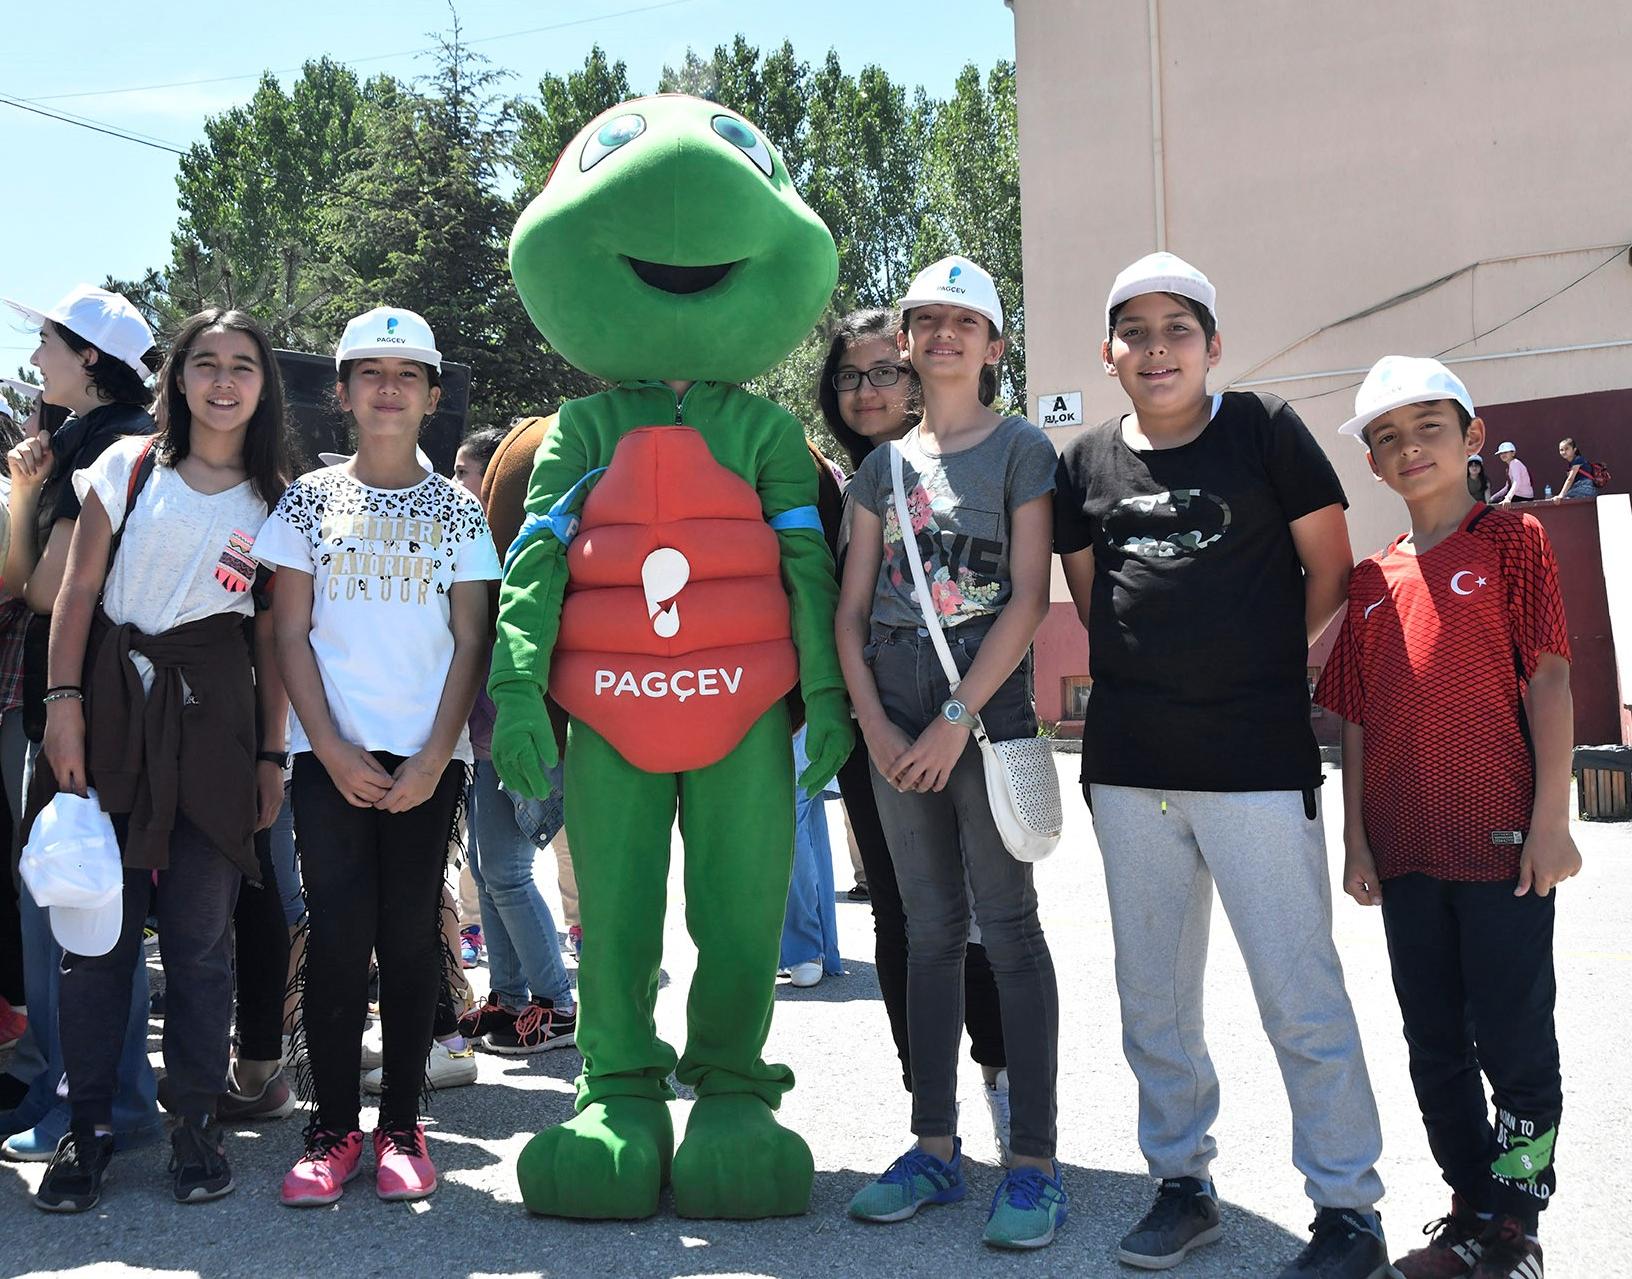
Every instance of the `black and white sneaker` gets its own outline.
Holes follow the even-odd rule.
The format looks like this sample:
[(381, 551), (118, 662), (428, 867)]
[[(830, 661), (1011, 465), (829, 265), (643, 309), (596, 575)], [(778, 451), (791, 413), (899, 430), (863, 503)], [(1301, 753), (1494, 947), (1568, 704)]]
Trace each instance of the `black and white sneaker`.
[(1298, 1257), (1279, 1272), (1278, 1279), (1399, 1279), (1399, 1272), (1390, 1264), (1379, 1215), (1362, 1213), (1352, 1209), (1318, 1208), (1315, 1221), (1311, 1225), (1311, 1240)]
[(575, 1045), (576, 1027), (576, 1009), (567, 1013), (557, 1009), (550, 1000), (535, 996), (516, 1016), (511, 1026), (498, 1025), (483, 1037), (482, 1044), (488, 1051), (502, 1055), (527, 1055)]
[(45, 1211), (71, 1213), (88, 1211), (99, 1203), (103, 1181), (114, 1150), (114, 1139), (111, 1134), (70, 1130), (59, 1142), (40, 1186), (33, 1198), (35, 1206)]
[(171, 1134), (173, 1152), (169, 1167), (173, 1177), (174, 1198), (181, 1203), (199, 1203), (222, 1197), (235, 1189), (231, 1171), (224, 1154), (224, 1147), (219, 1126), (213, 1122), (202, 1123), (191, 1117), (178, 1121)]
[(1210, 1183), (1196, 1178), (1170, 1178), (1161, 1182), (1156, 1200), (1152, 1207), (1122, 1240), (1118, 1252), (1119, 1261), (1134, 1267), (1155, 1270), (1170, 1269), (1180, 1264), (1191, 1250), (1217, 1241), (1222, 1234), (1218, 1204)]

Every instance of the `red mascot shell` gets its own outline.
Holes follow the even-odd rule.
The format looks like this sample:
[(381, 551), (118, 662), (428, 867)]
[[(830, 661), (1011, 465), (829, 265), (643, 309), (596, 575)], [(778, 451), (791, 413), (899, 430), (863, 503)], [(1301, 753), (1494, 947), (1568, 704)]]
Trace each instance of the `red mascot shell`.
[(768, 526), (757, 494), (748, 483), (716, 462), (699, 432), (687, 426), (653, 426), (630, 431), (618, 444), (609, 468), (590, 492), (567, 556), (569, 579), (550, 678), (550, 693), (570, 715), (597, 730), (627, 761), (648, 772), (671, 773), (703, 768), (728, 755), (763, 713), (794, 686), (798, 673), (776, 533)]

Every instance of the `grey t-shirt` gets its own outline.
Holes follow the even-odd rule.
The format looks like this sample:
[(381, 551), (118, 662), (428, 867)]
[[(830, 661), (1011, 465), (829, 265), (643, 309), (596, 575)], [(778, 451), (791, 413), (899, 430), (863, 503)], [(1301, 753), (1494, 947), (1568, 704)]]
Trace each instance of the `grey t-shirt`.
[[(985, 440), (967, 449), (944, 455), (925, 450), (916, 428), (897, 444), (904, 458), (904, 489), (934, 609), (946, 628), (998, 613), (1011, 595), (1009, 560), (1010, 516), (1015, 509), (1055, 489), (1056, 452), (1042, 430), (1020, 416), (1004, 418)], [(890, 627), (922, 626), (923, 621), (894, 506), (889, 446), (880, 446), (866, 456), (846, 495), (879, 517), (883, 524), (884, 552), (874, 596), (872, 621)]]

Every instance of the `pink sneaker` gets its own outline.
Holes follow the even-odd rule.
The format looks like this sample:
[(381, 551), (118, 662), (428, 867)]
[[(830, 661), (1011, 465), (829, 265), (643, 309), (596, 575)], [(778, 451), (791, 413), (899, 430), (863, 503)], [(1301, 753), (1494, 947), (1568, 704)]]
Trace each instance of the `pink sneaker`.
[(376, 1175), (377, 1193), (382, 1200), (414, 1200), (428, 1197), (437, 1187), (437, 1173), (428, 1155), (422, 1125), (409, 1127), (377, 1128), (373, 1135), (377, 1169)]
[(356, 1130), (343, 1134), (324, 1129), (314, 1129), (307, 1136), (305, 1152), (283, 1180), (281, 1202), (287, 1206), (320, 1206), (336, 1202), (343, 1193), (345, 1184), (358, 1174), (363, 1148), (363, 1134)]

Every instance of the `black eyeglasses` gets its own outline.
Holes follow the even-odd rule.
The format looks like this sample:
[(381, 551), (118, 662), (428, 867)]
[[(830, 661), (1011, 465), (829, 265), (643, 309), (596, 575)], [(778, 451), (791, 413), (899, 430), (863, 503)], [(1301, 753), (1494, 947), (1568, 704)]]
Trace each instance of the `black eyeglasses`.
[(879, 365), (868, 369), (864, 372), (852, 369), (842, 370), (832, 375), (831, 383), (835, 390), (843, 392), (858, 389), (864, 376), (874, 387), (886, 387), (895, 385), (903, 375), (903, 370), (899, 366)]

